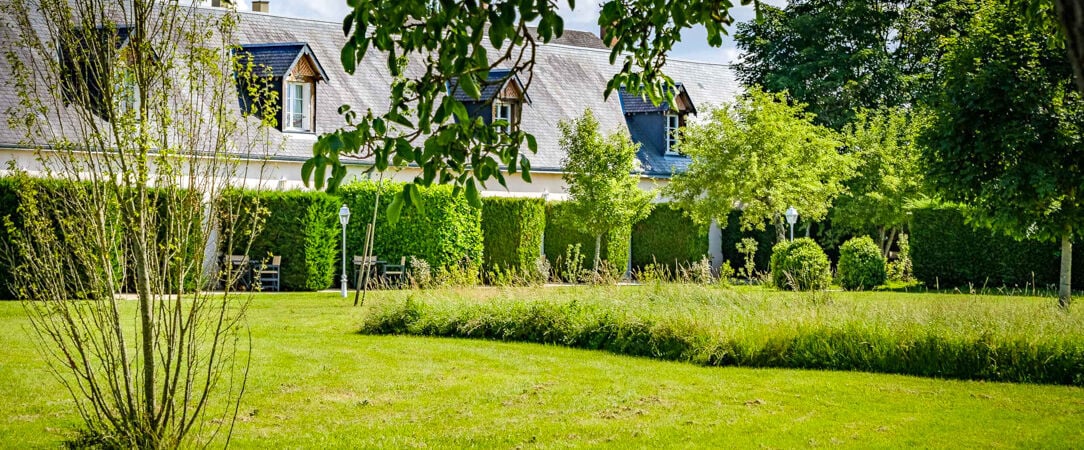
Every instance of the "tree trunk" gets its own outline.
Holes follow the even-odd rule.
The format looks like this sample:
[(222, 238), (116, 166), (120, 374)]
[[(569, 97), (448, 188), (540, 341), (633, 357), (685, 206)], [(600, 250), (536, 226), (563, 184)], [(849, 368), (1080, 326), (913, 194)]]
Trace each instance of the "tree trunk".
[(774, 217), (774, 222), (776, 226), (777, 236), (777, 243), (781, 242), (785, 242), (787, 239), (787, 225), (777, 212)]
[(1067, 309), (1071, 301), (1071, 278), (1072, 250), (1071, 233), (1067, 232), (1062, 236), (1061, 249), (1061, 257), (1059, 291), (1059, 306)]
[(593, 266), (593, 271), (597, 273), (599, 268), (600, 257), (601, 241), (602, 234), (596, 235), (595, 248)]
[(1067, 39), (1067, 53), (1075, 75), (1075, 80), (1079, 91), (1084, 94), (1084, 3), (1077, 0), (1055, 0), (1056, 13)]
[(882, 251), (882, 255), (887, 259), (890, 255), (891, 249), (894, 244), (899, 231), (898, 229), (892, 228), (888, 235), (887, 241), (884, 242), (884, 246)]

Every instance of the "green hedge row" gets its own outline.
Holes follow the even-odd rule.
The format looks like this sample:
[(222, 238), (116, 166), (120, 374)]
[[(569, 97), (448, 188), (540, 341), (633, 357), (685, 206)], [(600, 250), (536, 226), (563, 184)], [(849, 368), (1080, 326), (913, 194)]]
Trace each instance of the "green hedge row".
[[(569, 221), (574, 219), (568, 217), (566, 203), (558, 202), (549, 202), (546, 206), (546, 215), (544, 249), (545, 255), (551, 264), (557, 264), (558, 260), (563, 260), (567, 247), (580, 243), (585, 267), (590, 268), (595, 256), (595, 237), (579, 231), (572, 227)], [(613, 231), (602, 238), (601, 247), (601, 259), (608, 262), (614, 268), (623, 273), (628, 264), (629, 258), (631, 227)]]
[(721, 249), (725, 260), (729, 261), (734, 269), (738, 269), (744, 265), (744, 256), (738, 253), (736, 246), (744, 238), (754, 238), (758, 244), (756, 253), (754, 258), (756, 270), (761, 273), (767, 273), (769, 269), (771, 256), (773, 247), (776, 243), (775, 228), (770, 224), (766, 224), (764, 230), (741, 230), (741, 211), (733, 211), (728, 215), (727, 226), (721, 230)]
[(512, 198), (488, 197), (483, 199), (481, 221), (484, 249), (483, 253), (484, 259), (483, 267), (488, 271), (498, 267), (504, 270), (512, 268), (522, 271), (533, 271), (537, 260), (541, 255), (542, 236), (545, 230), (546, 207), (543, 200), (531, 198)]
[[(134, 292), (134, 261), (130, 258), (121, 224), (115, 214), (116, 200), (107, 194), (106, 224), (117, 228), (110, 231), (115, 241), (107, 248), (110, 265), (103, 268), (99, 258), (97, 244), (87, 239), (90, 235), (84, 231), (92, 227), (99, 227), (101, 218), (93, 214), (101, 200), (93, 197), (91, 185), (59, 179), (43, 179), (26, 176), (0, 178), (0, 223), (10, 219), (12, 230), (0, 224), (0, 299), (14, 299), (22, 296), (13, 289), (13, 276), (18, 267), (25, 261), (16, 248), (11, 231), (24, 229), (25, 219), (19, 212), (26, 193), (33, 192), (37, 210), (49, 229), (55, 230), (57, 257), (64, 262), (56, 263), (63, 267), (63, 273), (56, 276), (63, 278), (69, 298), (92, 298), (113, 288)], [(157, 237), (157, 245), (160, 251), (165, 250), (173, 259), (169, 261), (158, 261), (154, 271), (169, 271), (162, 274), (165, 289), (172, 292), (184, 269), (184, 278), (181, 282), (184, 291), (190, 291), (200, 282), (199, 263), (203, 250), (201, 243), (201, 208), (189, 217), (193, 220), (187, 224), (177, 219), (179, 209), (201, 204), (201, 198), (191, 197), (199, 194), (184, 190), (173, 192), (168, 195), (163, 191), (150, 188), (148, 200), (157, 208), (157, 217), (146, 224)], [(112, 271), (110, 277), (117, 285), (112, 287), (91, 280), (103, 280), (104, 271)], [(186, 243), (166, 242), (171, 232), (173, 236), (192, 235)], [(169, 204), (169, 197), (180, 203)], [(22, 295), (35, 295), (25, 291)], [(175, 248), (185, 244), (187, 248)]]
[(664, 264), (673, 267), (674, 263), (686, 266), (697, 261), (709, 253), (707, 228), (696, 224), (680, 210), (674, 209), (666, 205), (657, 205), (647, 217), (632, 226), (632, 241), (631, 264), (634, 270), (640, 270), (648, 264)]
[(17, 220), (17, 210), (19, 202), (15, 184), (11, 178), (0, 178), (0, 299), (15, 299), (17, 295), (12, 291), (13, 271), (11, 256), (11, 236), (9, 236), (7, 227), (3, 226), (4, 218), (10, 218), (14, 221)]
[[(398, 263), (401, 257), (413, 257), (424, 259), (433, 269), (466, 263), (475, 265), (480, 263), (483, 255), (483, 238), (481, 224), (481, 211), (469, 205), (464, 195), (454, 195), (451, 186), (437, 186), (421, 189), (425, 209), (420, 211), (412, 207), (403, 208), (399, 222), (393, 225), (387, 222), (386, 211), (395, 193), (403, 190), (403, 183), (384, 182), (381, 189), (380, 204), (378, 210), (373, 255), (384, 261)], [(343, 202), (347, 204), (352, 213), (347, 229), (348, 257), (362, 254), (367, 225), (371, 222), (378, 185), (373, 182), (359, 182), (341, 187), (339, 194)]]
[[(319, 191), (290, 190), (286, 191), (242, 191), (231, 194), (240, 196), (243, 207), (248, 209), (242, 214), (251, 214), (256, 207), (264, 210), (264, 222), (258, 235), (254, 237), (248, 253), (252, 259), (269, 260), (273, 256), (281, 256), (280, 280), (281, 290), (310, 291), (325, 289), (331, 286), (335, 277), (341, 242), (340, 227), (337, 216), (340, 203), (338, 198)], [(232, 243), (233, 254), (240, 253), (248, 239), (238, 239)]]
[[(406, 301), (386, 305), (364, 319), (360, 332), (370, 334), (403, 334), (538, 343), (612, 352), (618, 354), (688, 362), (710, 366), (770, 367), (804, 369), (852, 370), (944, 378), (1073, 385), (1084, 386), (1084, 346), (1072, 338), (1054, 338), (1023, 335), (993, 336), (932, 324), (921, 327), (901, 327), (888, 323), (854, 321), (837, 323), (829, 319), (792, 326), (749, 324), (728, 329), (718, 323), (742, 322), (758, 314), (756, 310), (744, 310), (716, 321), (708, 320), (715, 311), (699, 309), (695, 315), (683, 309), (681, 314), (661, 315), (628, 300), (604, 303), (594, 299), (574, 298), (553, 300), (495, 299), (484, 302), (462, 302), (418, 301), (409, 297)], [(694, 303), (683, 297), (683, 308)]]
[[(1031, 286), (1035, 283), (1041, 286), (1058, 283), (1060, 252), (1058, 245), (1052, 242), (1021, 241), (984, 229), (978, 229), (966, 223), (963, 207), (952, 205), (942, 205), (922, 208), (913, 211), (910, 240), (914, 276), (929, 287), (956, 287), (970, 284), (976, 287)], [(1084, 246), (1077, 245), (1074, 250), (1073, 280), (1078, 287), (1084, 281), (1084, 258)]]

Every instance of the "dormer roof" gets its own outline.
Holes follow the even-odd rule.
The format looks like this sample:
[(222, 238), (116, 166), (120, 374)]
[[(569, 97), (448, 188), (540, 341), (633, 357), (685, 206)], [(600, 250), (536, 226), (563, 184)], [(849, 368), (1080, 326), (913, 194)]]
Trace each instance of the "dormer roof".
[(458, 85), (456, 79), (449, 83), (449, 91), (453, 98), (461, 102), (480, 102), (487, 103), (497, 97), (506, 98), (514, 97), (528, 104), (532, 103), (526, 92), (524, 85), (519, 77), (508, 69), (494, 69), (489, 71), (487, 81), (480, 87), (481, 97), (477, 100), (468, 95)]
[(655, 113), (676, 112), (682, 114), (690, 113), (696, 116), (697, 112), (685, 86), (681, 83), (675, 83), (675, 108), (671, 108), (667, 102), (655, 105), (648, 99), (644, 96), (636, 95), (629, 93), (623, 86), (619, 93), (623, 112), (627, 115), (632, 114)]
[(265, 67), (271, 72), (267, 75), (275, 77), (283, 77), (298, 70), (309, 73), (320, 81), (327, 81), (329, 77), (307, 43), (301, 42), (290, 42), (288, 43), (273, 43), (245, 44), (241, 45), (240, 52), (247, 53), (252, 60), (253, 65), (257, 67)]

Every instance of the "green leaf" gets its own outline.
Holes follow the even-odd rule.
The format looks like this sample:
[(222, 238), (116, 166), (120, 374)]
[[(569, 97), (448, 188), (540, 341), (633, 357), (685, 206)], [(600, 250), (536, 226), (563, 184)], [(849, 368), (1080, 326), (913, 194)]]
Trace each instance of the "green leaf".
[(471, 178), (466, 181), (466, 197), (469, 204), (473, 207), (477, 208), (481, 208), (482, 206), (480, 193), (475, 184), (475, 180)]
[(466, 74), (458, 78), (460, 88), (469, 96), (474, 99), (480, 99), (481, 95), (478, 84), (474, 79), (472, 74)]
[(415, 210), (424, 211), (425, 207), (425, 201), (423, 196), (419, 187), (416, 183), (409, 183), (405, 186), (407, 187), (411, 197), (412, 203), (415, 207)]
[(315, 159), (308, 159), (303, 163), (302, 168), (302, 180), (305, 186), (309, 188), (309, 182), (311, 179), (314, 167), (315, 167)]
[(400, 218), (404, 204), (403, 193), (400, 192), (395, 194), (393, 201), (389, 205), (387, 209), (387, 218), (389, 226), (397, 223)]
[(520, 158), (520, 162), (521, 176), (525, 182), (530, 183), (531, 179), (530, 170), (531, 168), (529, 160), (525, 156)]
[[(345, 44), (341, 51), (341, 61), (347, 74), (354, 74), (356, 66), (356, 45), (353, 39), (349, 39)], [(341, 107), (340, 109), (340, 114), (342, 114)]]
[(327, 167), (326, 163), (321, 161), (320, 163), (316, 164), (315, 171), (314, 180), (315, 188), (319, 190), (323, 189), (325, 185), (325, 176)]

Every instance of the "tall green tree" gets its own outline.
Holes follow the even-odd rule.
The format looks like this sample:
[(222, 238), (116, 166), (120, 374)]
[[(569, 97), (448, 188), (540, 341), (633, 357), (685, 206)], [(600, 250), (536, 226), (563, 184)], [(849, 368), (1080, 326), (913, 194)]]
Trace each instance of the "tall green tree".
[(742, 208), (742, 227), (762, 229), (768, 220), (777, 226), (777, 239), (784, 240), (783, 212), (793, 205), (805, 219), (816, 220), (824, 219), (832, 202), (844, 189), (843, 182), (853, 174), (853, 159), (837, 151), (842, 145), (836, 133), (825, 127), (813, 123), (814, 116), (805, 110), (805, 104), (791, 104), (784, 93), (771, 94), (754, 88), (733, 103), (711, 112), (710, 119), (704, 123), (690, 125), (685, 130), (678, 148), (692, 159), (687, 172), (675, 176), (663, 190), (664, 195), (669, 196), (697, 222), (707, 224), (713, 220), (725, 227), (728, 213), (736, 207)]
[[(370, 158), (375, 162), (370, 170), (385, 171), (389, 166), (415, 164), (423, 171), (397, 195), (388, 212), (397, 212), (419, 195), (415, 184), (450, 183), (466, 188), (469, 201), (479, 207), (478, 184), (494, 179), (504, 186), (504, 173), (520, 175), (529, 182), (530, 163), (525, 153), (537, 150), (534, 137), (522, 131), (504, 133), (501, 126), (469, 119), (465, 105), (444, 93), (448, 83), (454, 82), (476, 100), (485, 84), (506, 80), (488, 80), (489, 71), (497, 67), (511, 69), (508, 76), (519, 76), (530, 90), (537, 46), (561, 36), (564, 26), (557, 0), (398, 0), (352, 0), (342, 26), (346, 40), (340, 56), (347, 73), (353, 73), (362, 57), (376, 57), (386, 61), (392, 80), (386, 109), (353, 110), (348, 104), (339, 108), (347, 124), (344, 128), (320, 137), (314, 146), (314, 156), (303, 165), (303, 179), (334, 190), (347, 174), (342, 156)], [(705, 26), (709, 45), (721, 46), (726, 26), (734, 22), (729, 10), (736, 5), (732, 0), (604, 0), (598, 22), (606, 31), (602, 39), (610, 45), (610, 63), (620, 66), (607, 85), (605, 96), (623, 86), (646, 95), (657, 103), (673, 99), (673, 81), (663, 72), (667, 53), (680, 39), (682, 31), (695, 26)], [(741, 4), (750, 4), (754, 0), (740, 0)], [(577, 2), (567, 1), (573, 9)]]
[(900, 66), (895, 57), (897, 43), (893, 40), (902, 7), (899, 2), (878, 0), (799, 0), (789, 2), (783, 9), (763, 5), (759, 19), (737, 25), (735, 40), (745, 57), (735, 67), (738, 77), (746, 87), (757, 85), (770, 92), (787, 91), (797, 101), (808, 105), (807, 110), (816, 115), (816, 123), (838, 130), (851, 121), (856, 109), (900, 105), (902, 101)]
[(588, 108), (580, 118), (557, 124), (561, 134), (559, 143), (565, 153), (563, 178), (568, 186), (568, 191), (571, 198), (568, 212), (570, 224), (582, 231), (595, 237), (595, 256), (592, 269), (598, 271), (602, 237), (613, 230), (629, 226), (647, 216), (652, 208), (653, 193), (641, 190), (638, 186), (638, 178), (635, 174), (638, 144), (633, 143), (628, 135), (616, 132), (603, 137), (599, 130), (599, 123)]
[(916, 133), (915, 119), (904, 109), (895, 108), (871, 111), (865, 110), (857, 112), (855, 122), (845, 128), (842, 138), (846, 150), (856, 162), (856, 175), (846, 182), (847, 192), (838, 198), (832, 210), (831, 217), (833, 226), (852, 232), (863, 233), (876, 229), (879, 237), (878, 244), (883, 255), (887, 256), (897, 237), (908, 221), (908, 205), (923, 197), (923, 175), (919, 160), (919, 150), (915, 141)]
[(789, 2), (785, 8), (763, 7), (759, 19), (738, 25), (734, 40), (746, 56), (735, 67), (739, 78), (746, 86), (759, 85), (771, 92), (788, 91), (797, 101), (807, 103), (809, 110), (817, 115), (817, 123), (841, 130), (853, 120), (858, 110), (914, 105), (930, 94), (941, 71), (941, 39), (959, 36), (976, 9), (974, 0), (797, 0)]
[(1071, 301), (1071, 242), (1080, 236), (1084, 215), (1084, 103), (1073, 83), (1073, 69), (1066, 59), (1061, 39), (1052, 39), (1048, 28), (1018, 13), (1010, 6), (988, 1), (970, 24), (967, 35), (949, 43), (941, 94), (931, 102), (932, 120), (922, 133), (922, 159), (927, 169), (927, 178), (946, 199), (971, 204), (980, 223), (1019, 238), (1061, 241), (1061, 271), (1058, 302), (1066, 308)]

